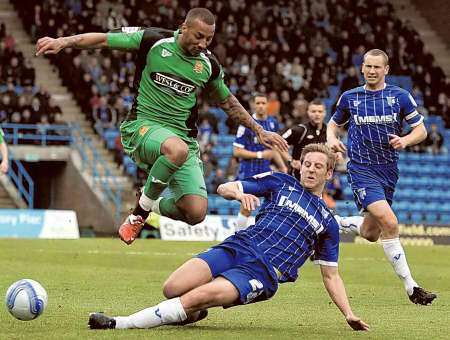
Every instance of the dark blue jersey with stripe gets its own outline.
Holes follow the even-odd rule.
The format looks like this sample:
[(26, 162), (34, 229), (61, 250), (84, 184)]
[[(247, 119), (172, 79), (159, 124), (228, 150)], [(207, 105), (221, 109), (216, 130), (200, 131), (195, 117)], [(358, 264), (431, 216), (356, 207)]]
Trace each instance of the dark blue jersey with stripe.
[(238, 232), (237, 235), (244, 235), (253, 240), (260, 250), (267, 256), (271, 263), (281, 274), (280, 282), (295, 281), (298, 276), (298, 270), (313, 253), (316, 263), (331, 266), (337, 266), (339, 249), (339, 231), (338, 224), (322, 199), (306, 190), (294, 177), (286, 174), (269, 172), (264, 174), (257, 175), (238, 182), (242, 192), (264, 197), (265, 199), (256, 217), (255, 225), (251, 226), (244, 230)]
[(364, 85), (344, 92), (337, 103), (337, 107), (332, 119), (337, 125), (342, 126), (348, 122), (348, 155), (351, 161), (359, 164), (376, 165), (396, 163), (398, 159), (398, 151), (389, 145), (389, 134), (401, 135), (403, 119), (413, 128), (423, 122), (423, 116), (416, 111), (417, 105), (411, 95), (405, 90), (397, 86), (386, 84), (382, 90), (374, 91), (367, 90)]
[[(243, 126), (239, 126), (234, 143), (232, 144), (236, 147), (242, 148), (246, 150), (254, 152), (263, 151), (267, 149), (264, 145), (260, 144), (255, 133), (251, 130)], [(259, 159), (255, 158), (253, 159), (241, 159), (238, 178), (241, 179), (265, 172), (270, 171), (270, 161), (265, 159)], [(263, 127), (267, 131), (278, 132), (279, 128), (279, 124), (276, 118), (269, 116), (264, 120), (258, 120), (254, 114), (253, 117), (257, 123)]]

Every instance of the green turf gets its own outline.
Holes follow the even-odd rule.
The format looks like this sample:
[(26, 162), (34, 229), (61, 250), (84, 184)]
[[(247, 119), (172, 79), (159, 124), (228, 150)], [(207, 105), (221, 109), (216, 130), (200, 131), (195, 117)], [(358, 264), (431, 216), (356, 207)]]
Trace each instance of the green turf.
[(195, 325), (184, 327), (168, 326), (150, 330), (94, 331), (87, 330), (87, 318), (90, 311), (102, 311), (115, 315), (125, 315), (157, 303), (162, 299), (161, 286), (168, 274), (192, 255), (208, 247), (210, 243), (165, 242), (153, 240), (140, 240), (128, 247), (116, 239), (84, 239), (71, 241), (31, 240), (1, 240), (0, 242), (0, 291), (4, 294), (11, 283), (21, 278), (32, 278), (42, 283), (49, 294), (49, 305), (44, 314), (34, 321), (26, 322), (15, 320), (2, 305), (0, 309), (0, 339), (138, 339), (142, 338), (183, 339), (227, 339), (232, 337), (238, 339), (301, 339), (376, 338), (405, 339), (450, 338), (450, 247), (407, 247), (406, 252), (415, 276), (423, 286), (437, 292), (439, 297), (433, 306), (424, 307), (411, 304), (405, 294), (401, 284), (384, 258), (381, 246), (345, 244), (341, 246), (340, 268), (354, 311), (372, 326), (370, 334), (352, 332), (323, 289), (318, 268), (308, 263), (300, 272), (300, 279), (294, 284), (283, 284), (273, 299), (266, 302), (225, 310), (217, 308), (210, 311), (209, 317)]

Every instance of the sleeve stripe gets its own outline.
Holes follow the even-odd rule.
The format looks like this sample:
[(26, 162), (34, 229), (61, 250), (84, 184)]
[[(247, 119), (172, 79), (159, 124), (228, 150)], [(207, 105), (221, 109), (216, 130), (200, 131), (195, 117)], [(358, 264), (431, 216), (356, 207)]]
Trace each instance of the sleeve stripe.
[(238, 188), (240, 192), (244, 193), (243, 185), (242, 185), (241, 181), (237, 181), (236, 183), (237, 183)]
[(334, 123), (339, 127), (343, 126), (348, 123), (349, 120), (348, 120), (341, 124), (339, 124), (336, 122), (335, 122), (333, 118), (328, 122), (333, 122)]
[(240, 148), (245, 148), (245, 146), (241, 144), (234, 142), (233, 141), (233, 146)]
[(423, 122), (424, 118), (423, 116), (421, 117), (420, 117), (419, 121), (415, 123), (410, 124), (411, 127), (414, 127), (419, 125)]
[(321, 260), (316, 260), (315, 259), (314, 264), (319, 265), (329, 266), (336, 267), (338, 266), (338, 263), (337, 262), (333, 262)]
[(407, 120), (409, 120), (419, 114), (417, 111), (418, 110), (415, 110), (409, 114), (404, 118)]

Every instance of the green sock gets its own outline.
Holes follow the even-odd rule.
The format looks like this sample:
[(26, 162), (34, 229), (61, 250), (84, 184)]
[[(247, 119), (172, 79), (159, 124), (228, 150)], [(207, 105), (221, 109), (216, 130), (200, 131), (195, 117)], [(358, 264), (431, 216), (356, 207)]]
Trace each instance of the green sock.
[(151, 168), (144, 188), (144, 192), (147, 197), (153, 200), (156, 200), (167, 186), (168, 183), (173, 174), (180, 168), (171, 162), (163, 155), (160, 155)]
[(175, 199), (173, 198), (162, 198), (159, 204), (159, 210), (161, 214), (161, 215), (177, 220), (183, 220), (184, 216), (176, 205), (175, 203)]

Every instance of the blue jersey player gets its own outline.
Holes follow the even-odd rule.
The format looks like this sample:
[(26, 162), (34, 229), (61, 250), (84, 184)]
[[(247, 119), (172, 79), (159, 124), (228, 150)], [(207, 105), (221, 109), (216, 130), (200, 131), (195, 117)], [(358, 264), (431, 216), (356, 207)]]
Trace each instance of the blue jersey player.
[[(280, 153), (267, 147), (260, 143), (256, 137), (255, 133), (251, 130), (241, 125), (238, 129), (235, 140), (233, 144), (233, 156), (240, 159), (240, 163), (238, 179), (242, 179), (270, 171), (271, 160), (273, 160), (279, 169), (281, 171), (286, 173), (288, 169), (284, 163)], [(279, 123), (275, 118), (267, 115), (267, 107), (268, 99), (266, 95), (261, 93), (257, 93), (253, 95), (253, 104), (254, 112), (253, 117), (257, 123), (267, 131), (275, 132), (279, 132)], [(252, 214), (241, 205), (240, 212), (236, 221), (236, 230), (241, 230), (247, 227), (249, 215)]]
[(167, 324), (185, 324), (195, 322), (206, 317), (208, 308), (221, 306), (228, 307), (253, 303), (270, 299), (276, 292), (279, 284), (297, 280), (297, 271), (313, 253), (315, 261), (320, 265), (324, 284), (331, 298), (345, 317), (348, 324), (355, 330), (368, 330), (369, 326), (352, 312), (343, 283), (338, 272), (339, 226), (321, 198), (325, 183), (332, 175), (334, 164), (334, 155), (328, 147), (322, 144), (309, 144), (302, 152), (301, 183), (290, 175), (279, 173), (266, 173), (239, 181), (222, 184), (218, 189), (218, 193), (227, 199), (237, 199), (249, 210), (254, 210), (259, 203), (258, 197), (264, 197), (265, 201), (256, 218), (256, 224), (231, 236), (224, 241), (189, 260), (172, 273), (164, 285), (163, 292), (167, 300), (129, 316), (112, 318), (100, 313), (92, 313), (89, 318), (89, 326), (94, 329), (115, 328), (119, 329), (136, 328), (150, 328)]
[[(365, 85), (344, 92), (338, 101), (336, 111), (328, 125), (327, 134), (328, 143), (334, 151), (343, 152), (348, 151), (348, 177), (358, 208), (365, 213), (364, 218), (358, 217), (340, 218), (341, 230), (352, 231), (373, 242), (380, 238), (386, 256), (401, 280), (410, 299), (413, 303), (427, 305), (437, 298), (435, 294), (426, 291), (417, 284), (411, 274), (399, 236), (398, 220), (391, 207), (393, 197), (398, 176), (398, 151), (422, 141), (426, 138), (426, 131), (423, 121), (423, 116), (416, 111), (417, 106), (411, 95), (406, 91), (396, 86), (384, 83), (389, 69), (388, 56), (378, 48), (365, 53), (362, 69), (365, 81)], [(337, 138), (338, 128), (348, 123), (348, 140), (347, 147)], [(403, 120), (412, 128), (410, 134), (400, 137)]]

